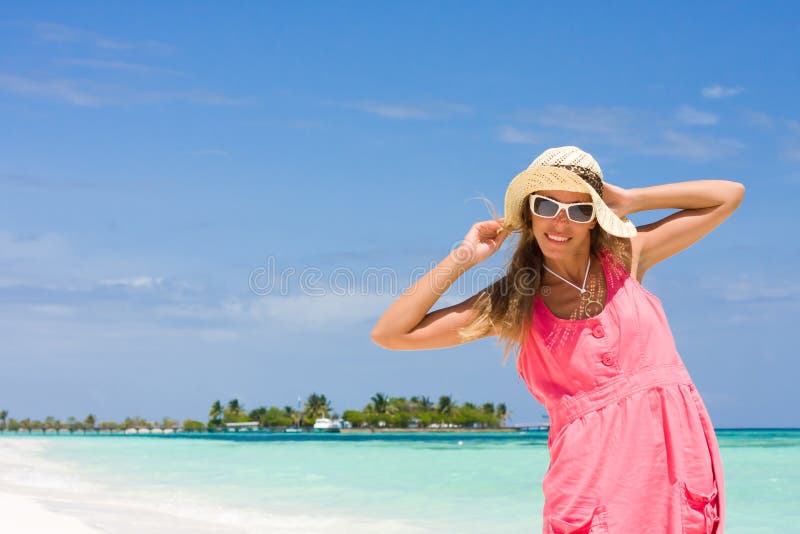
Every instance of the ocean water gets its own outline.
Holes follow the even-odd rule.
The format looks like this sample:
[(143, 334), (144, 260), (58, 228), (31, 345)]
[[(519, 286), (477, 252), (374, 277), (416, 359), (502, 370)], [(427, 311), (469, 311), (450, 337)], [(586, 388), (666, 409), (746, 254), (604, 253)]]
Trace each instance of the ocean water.
[[(21, 486), (68, 490), (85, 502), (95, 502), (95, 511), (132, 506), (131, 517), (143, 517), (143, 510), (159, 514), (159, 524), (140, 525), (131, 532), (176, 532), (169, 527), (170, 518), (196, 522), (209, 532), (319, 532), (488, 533), (541, 532), (543, 499), (540, 482), (548, 467), (547, 431), (533, 431), (524, 433), (392, 434), (258, 434), (254, 433), (156, 436), (34, 436), (12, 439), (24, 445), (23, 461), (6, 462), (0, 480)], [(721, 430), (717, 430), (725, 473), (727, 507), (726, 530), (730, 533), (771, 533), (800, 532), (800, 430)], [(64, 498), (50, 503), (64, 512), (71, 512)], [(200, 532), (200, 527), (186, 527), (186, 532)]]

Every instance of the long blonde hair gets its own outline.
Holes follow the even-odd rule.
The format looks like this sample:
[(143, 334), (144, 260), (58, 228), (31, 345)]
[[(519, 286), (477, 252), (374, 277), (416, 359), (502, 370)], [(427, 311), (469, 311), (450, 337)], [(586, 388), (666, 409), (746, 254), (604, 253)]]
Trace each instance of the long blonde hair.
[[(471, 307), (479, 312), (472, 322), (458, 330), (459, 336), (466, 342), (484, 337), (494, 330), (498, 331), (498, 343), (504, 343), (502, 365), (506, 363), (509, 353), (513, 351), (517, 361), (524, 339), (532, 324), (533, 317), (532, 310), (535, 295), (539, 290), (542, 277), (543, 254), (532, 231), (532, 219), (527, 202), (523, 202), (522, 217), (523, 223), (515, 250), (506, 267), (504, 275), (482, 290)], [(607, 232), (597, 223), (590, 233), (590, 253), (598, 254), (605, 247), (629, 270), (631, 259), (630, 239), (616, 237)], [(493, 219), (497, 220), (496, 211), (488, 199), (484, 199), (489, 206)]]

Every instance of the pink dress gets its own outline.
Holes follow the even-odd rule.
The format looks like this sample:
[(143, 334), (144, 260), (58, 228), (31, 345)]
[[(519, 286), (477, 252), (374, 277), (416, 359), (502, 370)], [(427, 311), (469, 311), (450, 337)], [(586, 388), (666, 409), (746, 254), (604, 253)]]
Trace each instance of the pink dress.
[(600, 253), (607, 286), (606, 306), (598, 316), (574, 321), (557, 318), (536, 294), (532, 327), (523, 344), (517, 369), (533, 396), (547, 408), (551, 424), (548, 442), (550, 463), (542, 482), (544, 496), (543, 533), (723, 533), (725, 503), (722, 464), (717, 440), (708, 412), (678, 353), (660, 300), (641, 286), (605, 248)]

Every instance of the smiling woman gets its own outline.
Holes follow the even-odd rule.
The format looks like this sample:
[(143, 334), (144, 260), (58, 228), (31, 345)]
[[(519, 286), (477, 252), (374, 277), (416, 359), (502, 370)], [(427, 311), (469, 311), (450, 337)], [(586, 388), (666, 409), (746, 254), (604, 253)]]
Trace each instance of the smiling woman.
[[(605, 182), (599, 165), (591, 155), (571, 145), (546, 150), (510, 182), (506, 192), (504, 217), (475, 223), (459, 246), (394, 302), (374, 327), (371, 338), (382, 347), (398, 350), (419, 350), (452, 346), (493, 335), (506, 342), (503, 361), (513, 347), (518, 371), (533, 396), (546, 407), (552, 421), (549, 436), (550, 464), (542, 484), (545, 498), (543, 532), (614, 532), (723, 533), (725, 505), (723, 471), (717, 441), (708, 412), (680, 357), (660, 300), (640, 284), (645, 270), (695, 243), (733, 213), (742, 201), (745, 188), (738, 182), (702, 180), (627, 190)], [(458, 277), (496, 252), (510, 233), (519, 232), (519, 240), (504, 277), (459, 304), (431, 312), (430, 308)], [(631, 212), (675, 207), (682, 210), (654, 223), (636, 228), (625, 216)]]

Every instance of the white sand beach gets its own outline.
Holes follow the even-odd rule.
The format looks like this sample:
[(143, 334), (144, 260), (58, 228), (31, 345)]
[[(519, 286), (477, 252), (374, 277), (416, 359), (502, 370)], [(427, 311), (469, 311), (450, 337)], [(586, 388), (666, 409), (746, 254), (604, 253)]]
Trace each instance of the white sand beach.
[(15, 533), (52, 533), (57, 532), (65, 534), (86, 534), (103, 532), (89, 526), (77, 518), (51, 511), (33, 497), (29, 495), (9, 493), (3, 490), (0, 494), (0, 515), (3, 519), (3, 529)]
[(44, 486), (44, 470), (37, 470), (29, 454), (36, 450), (36, 444), (29, 440), (4, 437), (0, 440), (0, 513), (4, 531), (16, 533), (43, 533), (86, 534), (102, 532), (74, 516), (50, 508), (54, 501), (66, 502), (59, 498), (59, 489), (51, 487), (48, 491)]
[(238, 532), (234, 529), (159, 512), (140, 503), (120, 501), (106, 491), (86, 481), (65, 467), (42, 459), (37, 456), (44, 444), (40, 439), (24, 437), (19, 438), (3, 436), (0, 440), (0, 512), (2, 519), (3, 531), (15, 534), (41, 533), (78, 534), (114, 533), (129, 534), (145, 532), (214, 533)]
[(128, 488), (117, 488), (84, 478), (76, 466), (63, 465), (46, 458), (47, 447), (59, 447), (59, 438), (1, 435), (0, 443), (0, 532), (12, 534), (47, 533), (70, 534), (112, 533), (117, 534), (228, 534), (257, 533), (287, 534), (301, 532), (309, 534), (364, 534), (376, 532), (391, 534), (432, 534), (432, 530), (415, 528), (403, 522), (344, 516), (318, 516), (270, 513), (265, 511), (219, 505), (176, 489), (158, 496), (133, 492)]

